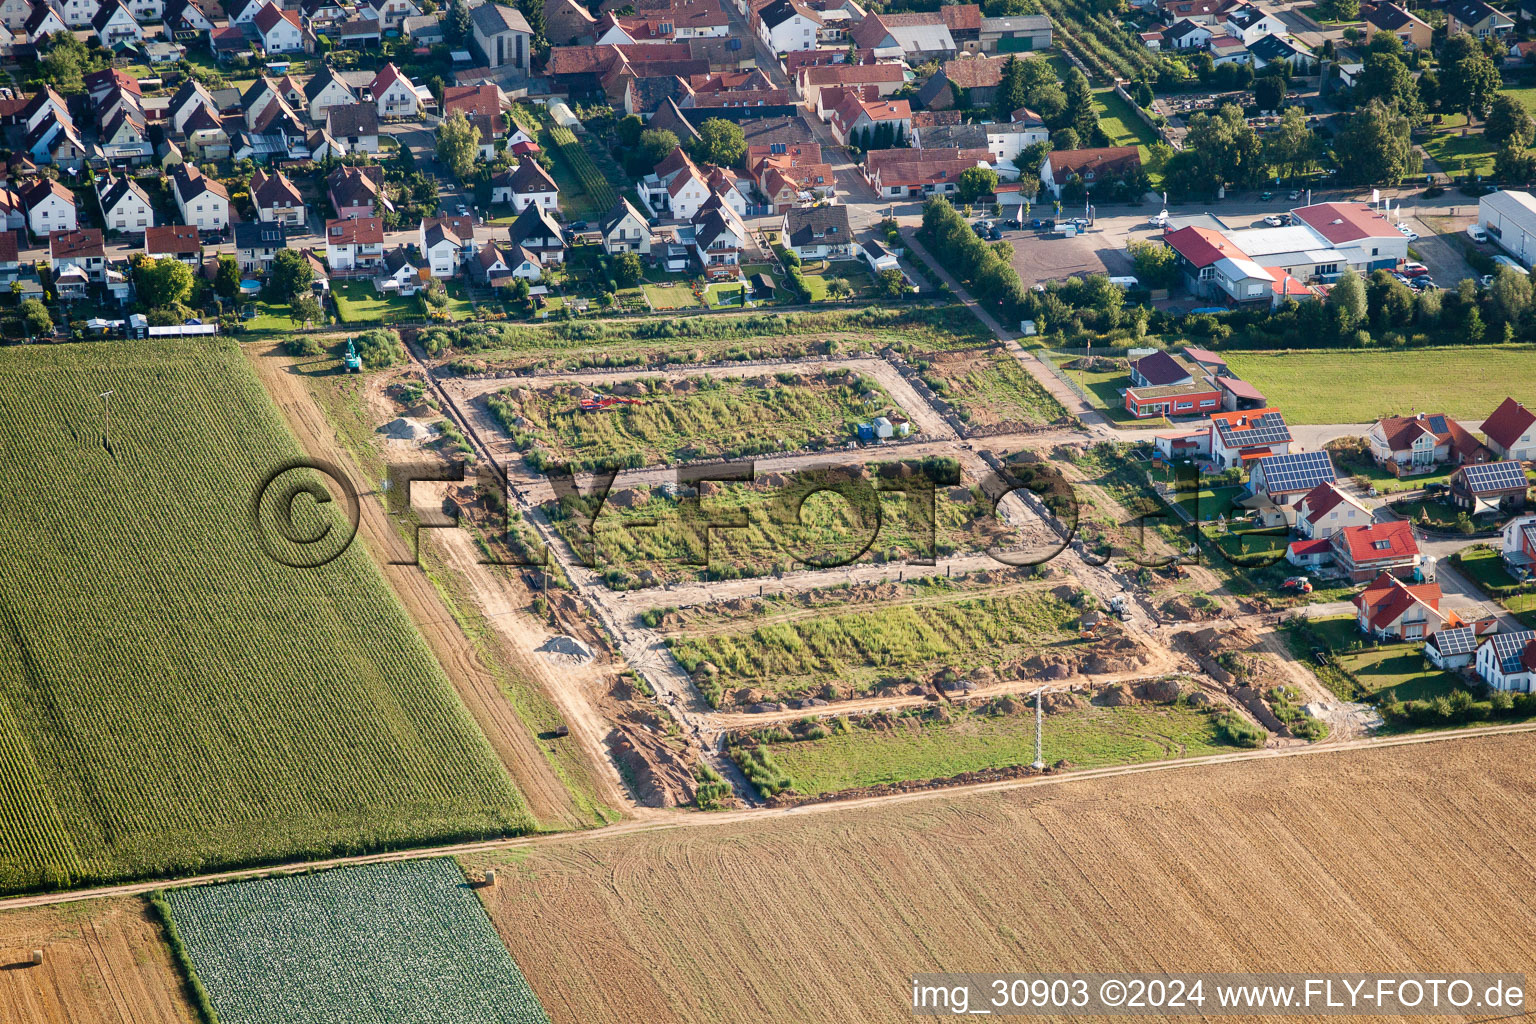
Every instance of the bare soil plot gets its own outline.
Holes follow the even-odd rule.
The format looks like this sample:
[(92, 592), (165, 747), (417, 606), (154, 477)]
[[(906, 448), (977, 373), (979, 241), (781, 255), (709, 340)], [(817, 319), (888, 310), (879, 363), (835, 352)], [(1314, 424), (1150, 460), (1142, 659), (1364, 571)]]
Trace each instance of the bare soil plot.
[(512, 854), (470, 857), (471, 870), (492, 863), (503, 870), (496, 887), (483, 893), (492, 918), (553, 1020), (601, 1024), (706, 1022), (911, 1021), (907, 977), (918, 971), (1276, 971), (1415, 970), (1520, 971), (1536, 957), (1528, 867), (1536, 852), (1528, 811), (1536, 789), (1527, 767), (1536, 752), (1536, 736), (1521, 734), (1238, 762), (1030, 786), (1001, 793), (950, 795), (725, 821), (716, 827), (589, 837)]
[[(141, 899), (121, 898), (0, 913), (0, 1024), (193, 1024), (195, 1017), (182, 992), (182, 983), (164, 941), (163, 932)], [(33, 949), (43, 949), (43, 965), (29, 965)]]
[(925, 382), (955, 409), (972, 433), (994, 433), (1013, 432), (1053, 425), (1066, 425), (1070, 418), (1058, 401), (1001, 346), (993, 348), (929, 353), (914, 361)]
[[(634, 467), (663, 465), (712, 457), (736, 458), (810, 448), (821, 449), (854, 440), (857, 425), (882, 415), (903, 423), (907, 417), (878, 383), (846, 369), (804, 372), (788, 371), (748, 378), (694, 375), (677, 379), (650, 377), (595, 388), (586, 384), (514, 385), (486, 398), (491, 414), (533, 467), (552, 461), (588, 469), (605, 462)], [(612, 402), (600, 408), (582, 409), (582, 402)]]

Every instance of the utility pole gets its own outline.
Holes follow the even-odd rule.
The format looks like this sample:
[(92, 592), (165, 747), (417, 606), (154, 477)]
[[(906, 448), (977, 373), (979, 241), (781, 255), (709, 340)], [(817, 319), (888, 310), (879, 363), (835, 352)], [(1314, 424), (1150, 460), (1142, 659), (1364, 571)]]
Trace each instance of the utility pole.
[(1046, 764), (1043, 760), (1042, 747), (1043, 719), (1042, 699), (1045, 688), (1041, 687), (1035, 691), (1036, 704), (1035, 708), (1036, 716), (1036, 757), (1032, 767), (1038, 771), (1044, 770)]
[(110, 452), (110, 398), (114, 392), (110, 390), (98, 396), (104, 401), (104, 447)]

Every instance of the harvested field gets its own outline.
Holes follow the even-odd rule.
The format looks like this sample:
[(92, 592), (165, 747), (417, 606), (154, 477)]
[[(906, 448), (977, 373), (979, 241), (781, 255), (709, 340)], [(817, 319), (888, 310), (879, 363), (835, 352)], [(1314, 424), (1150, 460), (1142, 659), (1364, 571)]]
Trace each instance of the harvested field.
[[(719, 703), (752, 703), (808, 694), (830, 699), (861, 695), (881, 685), (927, 683), (930, 675), (946, 672), (956, 679), (983, 668), (1007, 677), (1012, 673), (1005, 663), (1016, 661), (1021, 675), (1029, 658), (1043, 661), (1042, 649), (1065, 645), (1089, 647), (1078, 640), (1075, 625), (1081, 613), (1044, 588), (993, 596), (961, 596), (941, 592), (920, 603), (802, 617), (701, 637), (684, 634), (669, 641), (672, 652), (686, 670), (696, 673), (704, 665), (714, 666), (702, 688)], [(739, 687), (755, 691), (751, 698), (735, 695)]]
[[(810, 373), (785, 372), (751, 378), (695, 376), (674, 380), (659, 377), (634, 379), (601, 391), (574, 383), (541, 387), (513, 386), (487, 398), (488, 410), (535, 469), (550, 461), (588, 469), (607, 462), (635, 468), (715, 457), (736, 458), (810, 448), (822, 449), (855, 439), (857, 424), (882, 415), (901, 422), (907, 418), (878, 384), (848, 370)], [(616, 405), (596, 411), (582, 411), (580, 402), (605, 396), (616, 399)]]
[[(910, 1022), (906, 977), (920, 971), (1523, 971), (1536, 955), (1528, 870), (1536, 849), (1528, 814), (1536, 784), (1526, 767), (1536, 755), (1536, 736), (1522, 734), (1248, 761), (1032, 786), (1007, 792), (929, 797), (611, 838), (591, 836), (525, 851), (468, 858), (472, 870), (493, 863), (505, 872), (484, 897), (494, 922), (554, 1021), (586, 1024), (767, 1024), (827, 1020)], [(1208, 1019), (1251, 1021), (1208, 1008)]]
[[(149, 344), (129, 346), (69, 345), (7, 349), (0, 361), (0, 420), (25, 472), (6, 475), (0, 494), (13, 514), (0, 521), (0, 544), (11, 558), (0, 587), (0, 868), (0, 889), (51, 887), (429, 840), (514, 833), (533, 827), (522, 799), (364, 548), (356, 544), (321, 568), (300, 570), (277, 563), (252, 536), (251, 504), (265, 477), (300, 451), (234, 344)], [(295, 503), (300, 534), (339, 524), (328, 507), (306, 498)], [(114, 390), (111, 450), (102, 445), (99, 391)]]
[[(917, 467), (890, 463), (866, 467), (862, 478), (841, 469), (762, 474), (751, 484), (704, 483), (698, 499), (643, 487), (610, 491), (593, 523), (589, 503), (581, 501), (545, 505), (563, 536), (599, 570), (609, 586), (619, 590), (649, 587), (680, 580), (754, 577), (812, 567), (830, 567), (857, 561), (896, 561), (934, 553), (943, 557), (960, 550), (977, 551), (1014, 540), (1012, 532), (992, 518), (990, 504), (964, 488), (939, 486), (931, 504), (925, 504), (920, 479), (910, 493), (899, 489), (902, 466)], [(876, 489), (873, 475), (894, 474), (889, 484)], [(928, 479), (959, 471), (951, 464)]]
[(317, 1021), (360, 1024), (548, 1024), (548, 1018), (496, 934), (458, 865), (446, 858), (375, 864), (308, 874), (175, 890), (165, 896), (188, 956), (222, 1024), (310, 1024)]
[[(171, 958), (161, 929), (142, 899), (119, 898), (0, 913), (0, 1024), (193, 1024), (196, 1018), (182, 994), (182, 981)], [(43, 949), (43, 965), (29, 965), (33, 949)]]
[(928, 353), (916, 360), (915, 364), (924, 380), (937, 393), (955, 407), (959, 416), (971, 430), (994, 432), (1018, 430), (1068, 422), (1069, 418), (1061, 404), (1001, 346), (992, 348)]
[[(823, 737), (762, 744), (770, 760), (796, 795), (809, 796), (917, 780), (947, 779), (964, 774), (1031, 764), (1035, 758), (1035, 720), (1032, 700), (1023, 695), (991, 702), (978, 709), (920, 708), (908, 714), (867, 716), (854, 722), (826, 721), (818, 731)], [(1207, 755), (1231, 749), (1218, 728), (1216, 712), (1180, 704), (1098, 707), (1076, 699), (1045, 715), (1041, 756), (1048, 765), (1064, 761), (1078, 769)]]

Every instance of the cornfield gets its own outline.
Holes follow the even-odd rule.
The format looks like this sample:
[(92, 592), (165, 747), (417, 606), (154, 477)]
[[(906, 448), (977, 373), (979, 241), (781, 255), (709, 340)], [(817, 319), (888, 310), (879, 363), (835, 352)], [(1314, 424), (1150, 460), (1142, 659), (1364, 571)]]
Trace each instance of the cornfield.
[[(0, 891), (69, 885), (319, 854), (524, 831), (532, 825), (520, 797), (360, 542), (320, 569), (288, 569), (263, 553), (250, 522), (250, 505), (265, 476), (299, 450), (235, 345), (142, 344), (13, 348), (0, 351), (0, 430), (7, 439), (7, 471), (0, 479), (0, 546), (9, 555), (0, 595)], [(110, 391), (110, 450), (104, 444), (104, 392)]]
[(599, 171), (590, 156), (570, 129), (560, 125), (551, 125), (548, 130), (548, 138), (556, 147), (560, 156), (577, 176), (590, 201), (592, 208), (600, 215), (611, 209), (617, 200), (613, 187)]
[(191, 963), (222, 1024), (296, 1024), (327, 1020), (349, 1024), (425, 1024), (447, 1020), (460, 1024), (548, 1024), (549, 1019), (454, 861), (441, 858), (368, 866), (248, 882), (175, 890), (166, 897)]

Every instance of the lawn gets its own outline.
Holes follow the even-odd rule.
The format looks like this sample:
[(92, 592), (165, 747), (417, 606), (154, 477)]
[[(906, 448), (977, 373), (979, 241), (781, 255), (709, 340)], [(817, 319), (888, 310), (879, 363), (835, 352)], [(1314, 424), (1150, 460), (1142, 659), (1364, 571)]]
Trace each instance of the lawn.
[(1433, 134), (1423, 145), (1424, 151), (1447, 175), (1458, 176), (1467, 174), (1492, 175), (1497, 148), (1479, 131), (1465, 136), (1446, 132)]
[(1281, 408), (1290, 424), (1368, 423), (1387, 415), (1407, 415), (1411, 410), (1442, 412), (1458, 419), (1481, 421), (1522, 382), (1536, 381), (1536, 347), (1524, 346), (1468, 346), (1387, 351), (1335, 350), (1305, 350), (1274, 352), (1229, 352), (1229, 367), (1264, 393), (1269, 404)]
[(1235, 501), (1246, 493), (1246, 489), (1240, 485), (1230, 485), (1213, 488), (1203, 487), (1194, 492), (1176, 492), (1179, 496), (1176, 502), (1191, 518), (1201, 522), (1213, 521), (1218, 515), (1230, 518), (1235, 509)]
[(475, 307), (474, 303), (470, 301), (463, 284), (459, 282), (447, 282), (446, 287), (446, 292), (448, 299), (447, 308), (455, 321), (472, 319)]
[(419, 320), (423, 318), (417, 299), (379, 294), (367, 280), (333, 281), (332, 290), (339, 321), (344, 324), (391, 323)]
[(1536, 628), (1536, 593), (1532, 592), (1532, 583), (1521, 584), (1508, 573), (1498, 552), (1488, 545), (1478, 544), (1459, 553), (1455, 558), (1455, 566), (1528, 628)]
[(222, 1024), (306, 1024), (317, 1021), (380, 1022), (411, 1024), (451, 1021), (461, 1024), (546, 1024), (550, 1020), (496, 931), (458, 864), (447, 858), (371, 865), (172, 891), (164, 898), (190, 963)]
[(653, 309), (662, 310), (693, 308), (700, 306), (699, 297), (694, 294), (690, 282), (685, 279), (672, 279), (668, 281), (653, 281), (648, 279), (641, 286)]
[(1119, 426), (1158, 429), (1172, 427), (1171, 422), (1165, 417), (1136, 418), (1125, 409), (1122, 390), (1130, 385), (1128, 371), (1119, 368), (1100, 370), (1067, 369), (1063, 367), (1079, 357), (1067, 353), (1047, 352), (1044, 356), (1085, 393), (1093, 406), (1103, 412)]
[[(0, 521), (0, 543), (10, 560), (0, 579), (0, 776), (0, 890), (81, 884), (526, 831), (533, 826), (522, 800), (363, 544), (317, 552), (285, 541), (276, 507), (305, 477), (290, 471), (251, 516), (265, 480), (302, 453), (234, 343), (200, 341), (16, 347), (0, 350), (0, 416), (12, 455), (28, 471), (7, 474), (0, 491), (13, 514)], [(334, 510), (300, 494), (294, 504), (289, 536), (345, 535)], [(110, 451), (102, 445), (100, 392), (113, 391)], [(278, 562), (268, 550), (300, 565), (336, 554), (318, 568), (298, 570)]]
[(248, 320), (241, 321), (243, 329), (242, 340), (248, 340), (251, 335), (259, 336), (286, 335), (292, 334), (299, 325), (288, 315), (288, 306), (280, 304), (271, 304), (259, 299), (249, 304), (255, 307), (256, 315)]
[(719, 282), (708, 285), (705, 290), (705, 296), (706, 304), (711, 308), (744, 308), (745, 286), (739, 282)]
[(1431, 483), (1448, 484), (1450, 470), (1404, 477), (1399, 477), (1372, 460), (1361, 462), (1345, 462), (1335, 456), (1335, 464), (1341, 476), (1360, 477), (1368, 482), (1368, 486), (1385, 495), (1400, 492), (1418, 490)]
[[(1035, 721), (1031, 705), (1019, 699), (1015, 713), (989, 715), (982, 712), (952, 711), (950, 722), (923, 721), (915, 716), (896, 717), (891, 725), (876, 729), (836, 723), (836, 731), (821, 739), (767, 744), (770, 759), (788, 777), (795, 792), (811, 796), (868, 786), (938, 778), (1032, 763), (1035, 759)], [(1160, 706), (1082, 707), (1046, 716), (1042, 736), (1042, 757), (1048, 765), (1064, 760), (1079, 769), (1206, 755), (1232, 749), (1222, 741), (1214, 713), (1177, 705)]]
[[(1138, 117), (1132, 107), (1112, 89), (1096, 90), (1093, 94), (1094, 104), (1099, 113), (1099, 123), (1107, 137), (1109, 146), (1137, 146), (1144, 165), (1149, 159), (1149, 147), (1158, 141), (1156, 133)], [(1161, 174), (1148, 173), (1154, 187), (1160, 186)]]
[(513, 386), (487, 398), (491, 413), (525, 451), (540, 449), (543, 458), (590, 467), (609, 459), (628, 465), (649, 466), (714, 457), (735, 458), (841, 442), (854, 436), (854, 425), (880, 415), (901, 413), (880, 386), (851, 372), (833, 372), (750, 378), (692, 377), (677, 381), (654, 378), (632, 382), (647, 393), (599, 412), (582, 412), (578, 403), (593, 391), (581, 385)]
[[(1318, 677), (1343, 700), (1380, 701), (1390, 689), (1402, 702), (1448, 695), (1452, 690), (1466, 687), (1456, 674), (1435, 669), (1424, 656), (1421, 642), (1379, 643), (1361, 635), (1355, 617), (1343, 617), (1307, 620), (1306, 625), (1332, 654), (1332, 665), (1316, 669)], [(1310, 653), (1293, 644), (1294, 654), (1311, 664)]]

